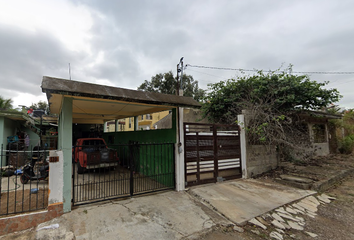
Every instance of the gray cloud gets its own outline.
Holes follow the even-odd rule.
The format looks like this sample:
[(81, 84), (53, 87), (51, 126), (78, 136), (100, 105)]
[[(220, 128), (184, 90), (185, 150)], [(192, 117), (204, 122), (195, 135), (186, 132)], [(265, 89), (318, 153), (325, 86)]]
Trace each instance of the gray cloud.
[[(110, 80), (111, 85), (135, 89), (145, 80), (160, 72), (174, 71), (181, 56), (185, 56), (185, 63), (200, 65), (252, 69), (278, 69), (282, 63), (294, 65), (294, 71), (353, 71), (353, 50), (352, 40), (354, 36), (353, 15), (354, 3), (350, 1), (276, 1), (185, 1), (111, 1), (75, 0), (75, 4), (83, 6), (90, 11), (93, 22), (90, 32), (91, 36), (89, 43), (91, 54), (71, 52), (54, 37), (39, 29), (34, 35), (19, 30), (0, 28), (0, 43), (8, 47), (0, 49), (0, 72), (5, 73), (0, 76), (1, 83), (8, 79), (14, 79), (13, 83), (5, 83), (6, 89), (21, 89), (21, 91), (41, 91), (38, 87), (42, 75), (67, 77), (67, 63), (72, 62), (74, 79), (89, 81), (100, 79)], [(332, 81), (329, 87), (337, 87), (346, 96), (341, 103), (351, 107), (354, 100), (347, 91), (354, 88), (354, 83), (350, 81), (353, 75), (341, 76), (312, 75), (314, 80), (323, 81), (327, 80)], [(201, 86), (237, 75), (238, 71), (222, 71), (187, 68), (186, 73), (194, 76), (199, 82)], [(102, 62), (92, 64), (103, 52), (104, 58)]]
[(43, 75), (47, 74), (60, 76), (67, 75), (68, 62), (72, 59), (75, 58), (73, 53), (67, 51), (63, 47), (55, 38), (44, 31), (34, 32), (28, 32), (23, 30), (10, 28), (0, 25), (0, 63), (0, 81), (2, 84), (2, 91), (9, 91), (11, 90), (22, 93), (30, 93), (36, 95), (41, 95), (40, 83)]

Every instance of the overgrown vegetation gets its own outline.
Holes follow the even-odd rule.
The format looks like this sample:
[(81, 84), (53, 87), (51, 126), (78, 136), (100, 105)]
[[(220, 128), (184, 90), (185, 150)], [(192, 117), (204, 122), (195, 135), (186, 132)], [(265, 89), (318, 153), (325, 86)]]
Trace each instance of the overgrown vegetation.
[(349, 154), (353, 153), (354, 147), (354, 109), (348, 109), (350, 110), (341, 111), (338, 107), (336, 107), (331, 111), (344, 114), (342, 119), (335, 120), (331, 120), (329, 123), (337, 128), (336, 136), (338, 140), (338, 149), (340, 153), (345, 154)]
[(49, 112), (49, 108), (47, 102), (43, 101), (39, 101), (38, 103), (32, 103), (30, 107), (28, 108), (32, 108), (34, 110), (42, 110), (48, 112)]
[(5, 97), (0, 96), (0, 109), (3, 110), (12, 110), (13, 108), (13, 101), (10, 97), (10, 99), (3, 98)]
[(209, 90), (206, 95), (202, 109), (204, 114), (210, 121), (218, 123), (227, 123), (231, 124), (237, 122), (237, 115), (241, 114), (242, 110), (247, 110), (244, 114), (248, 117), (249, 121), (245, 124), (249, 137), (249, 141), (254, 144), (265, 144), (276, 145), (280, 149), (286, 150), (288, 159), (292, 159), (301, 158), (300, 151), (303, 159), (311, 153), (303, 150), (308, 148), (309, 141), (308, 128), (298, 115), (308, 110), (319, 110), (340, 99), (340, 93), (335, 89), (325, 89), (326, 83), (320, 83), (313, 81), (306, 75), (297, 75), (291, 74), (292, 70), (291, 65), (286, 69), (266, 73), (259, 70), (256, 74), (249, 76), (243, 76), (225, 81), (209, 85)]
[(342, 140), (341, 139), (339, 143), (339, 147), (338, 149), (340, 153), (345, 154), (351, 154), (353, 152), (354, 144), (354, 135), (352, 134), (347, 136), (345, 136)]
[[(173, 75), (172, 71), (163, 74), (159, 73), (152, 77), (150, 81), (145, 80), (137, 89), (139, 90), (151, 92), (157, 92), (167, 94), (176, 94), (177, 79)], [(192, 76), (188, 75), (183, 75), (183, 81), (182, 79), (183, 84), (182, 88), (184, 92), (184, 96), (193, 97), (196, 101), (200, 101), (205, 95), (205, 91), (198, 87), (198, 81), (194, 80)]]

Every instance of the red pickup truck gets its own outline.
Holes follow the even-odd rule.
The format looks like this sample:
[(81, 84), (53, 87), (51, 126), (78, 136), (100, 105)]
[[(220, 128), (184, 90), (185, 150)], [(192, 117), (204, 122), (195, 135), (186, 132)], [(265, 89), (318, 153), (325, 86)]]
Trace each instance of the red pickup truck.
[(84, 173), (86, 169), (118, 166), (119, 162), (119, 158), (117, 152), (113, 149), (109, 149), (105, 143), (104, 139), (100, 138), (81, 138), (77, 140), (75, 145), (73, 148), (73, 159), (77, 164), (78, 167), (76, 171), (80, 174)]

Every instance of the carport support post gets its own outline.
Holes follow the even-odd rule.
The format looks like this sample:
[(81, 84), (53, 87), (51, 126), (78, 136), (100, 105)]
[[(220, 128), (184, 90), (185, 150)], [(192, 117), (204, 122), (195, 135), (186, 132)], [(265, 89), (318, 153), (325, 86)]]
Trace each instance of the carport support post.
[(63, 167), (63, 209), (64, 212), (71, 212), (71, 205), (72, 183), (72, 110), (73, 110), (72, 106), (73, 102), (71, 98), (64, 97), (63, 99), (61, 112), (59, 118), (59, 134), (60, 138), (58, 144), (63, 153), (63, 160), (64, 158)]
[(238, 115), (238, 124), (240, 127), (240, 139), (241, 157), (242, 174), (242, 178), (247, 178), (247, 171), (246, 158), (247, 160), (246, 146), (247, 142), (246, 141), (245, 124), (245, 120), (244, 115)]

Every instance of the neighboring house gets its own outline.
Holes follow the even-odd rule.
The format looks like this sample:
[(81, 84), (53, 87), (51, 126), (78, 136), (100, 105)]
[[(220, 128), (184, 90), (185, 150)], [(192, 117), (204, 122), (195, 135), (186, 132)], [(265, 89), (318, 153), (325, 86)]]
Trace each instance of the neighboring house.
[[(307, 130), (308, 128), (308, 137), (310, 141), (310, 146), (306, 146), (298, 153), (302, 155), (308, 151), (309, 156), (325, 156), (332, 152), (330, 149), (330, 143), (336, 139), (330, 136), (335, 135), (335, 129), (334, 133), (330, 133), (328, 123), (330, 119), (340, 119), (341, 116), (324, 112), (312, 111), (307, 111), (297, 115), (303, 121)], [(247, 176), (252, 177), (277, 168), (280, 160), (276, 146), (250, 144), (247, 140), (246, 146), (247, 150), (246, 156), (247, 168)], [(245, 123), (242, 128), (246, 129), (249, 122), (252, 118), (248, 111), (243, 110), (243, 113), (245, 117)]]
[[(25, 144), (24, 136), (28, 135), (29, 138), (27, 143), (29, 148), (39, 145), (40, 139), (39, 133), (40, 133), (40, 118), (33, 118), (22, 112), (6, 111), (2, 110), (4, 111), (0, 111), (0, 146), (4, 151), (0, 154), (4, 155), (6, 150), (8, 150), (8, 137), (10, 141), (10, 139), (13, 135), (19, 137), (19, 141), (21, 141)], [(51, 134), (56, 135), (56, 131), (52, 133), (49, 130), (48, 133), (42, 136), (42, 140), (43, 144), (47, 144), (48, 147), (56, 148), (56, 141), (52, 141), (53, 137), (51, 137)], [(43, 117), (42, 122), (42, 126), (47, 129), (56, 128), (55, 126), (51, 126), (50, 122), (56, 123), (57, 119), (50, 117)], [(2, 161), (1, 164), (3, 166), (7, 165), (7, 161)]]
[[(172, 127), (172, 115), (171, 111), (164, 111), (155, 113), (142, 115), (138, 116), (138, 129), (142, 130), (161, 129), (168, 129)], [(189, 122), (208, 123), (207, 118), (203, 119), (202, 116), (201, 111), (198, 109), (185, 108), (183, 112), (184, 112), (183, 118), (184, 122)], [(134, 117), (129, 117), (131, 118), (119, 119), (117, 122), (117, 128), (118, 128), (117, 132), (126, 131), (134, 131)], [(115, 132), (116, 123), (114, 120), (106, 123), (105, 132)]]
[[(170, 111), (162, 111), (160, 112), (152, 113), (150, 114), (146, 114), (138, 116), (138, 129), (143, 130), (157, 129), (156, 128), (156, 122), (157, 122), (169, 115)], [(119, 119), (117, 122), (117, 132), (126, 131), (134, 131), (134, 117), (128, 117), (130, 118)], [(105, 132), (115, 132), (116, 130), (116, 121), (112, 120), (113, 121), (106, 122), (106, 125)]]
[[(172, 127), (172, 115), (171, 111), (163, 111), (159, 112), (150, 114), (146, 114), (138, 116), (138, 129), (142, 130), (161, 129), (167, 129)], [(203, 119), (200, 109), (184, 108), (183, 111), (183, 122), (191, 122), (208, 123), (207, 118)], [(119, 119), (117, 122), (117, 132), (121, 132), (134, 131), (134, 116), (129, 118)], [(116, 132), (116, 122), (113, 120), (106, 123), (105, 132)]]
[(310, 141), (315, 152), (315, 156), (324, 156), (329, 154), (333, 151), (336, 151), (336, 148), (331, 151), (330, 144), (331, 146), (331, 141), (335, 140), (335, 128), (334, 132), (330, 132), (329, 124), (329, 120), (334, 119), (341, 119), (342, 117), (341, 115), (326, 113), (328, 112), (314, 111), (309, 111), (299, 114), (300, 119), (302, 119), (307, 122)]
[[(201, 110), (197, 109), (188, 108), (184, 108), (183, 115), (183, 122), (196, 123), (209, 123), (207, 119), (202, 117), (202, 115)], [(172, 117), (171, 113), (164, 118), (154, 124), (154, 128), (157, 129), (162, 129), (171, 128), (172, 123), (171, 119)]]

